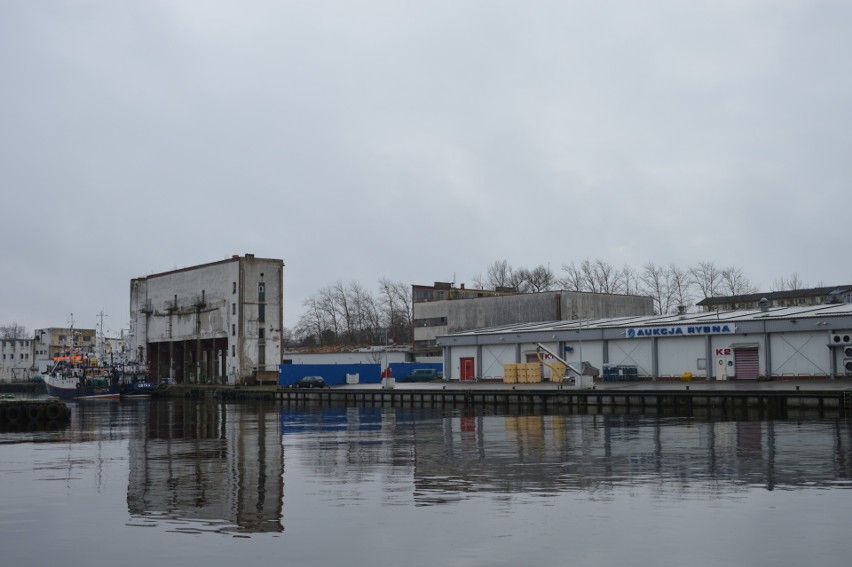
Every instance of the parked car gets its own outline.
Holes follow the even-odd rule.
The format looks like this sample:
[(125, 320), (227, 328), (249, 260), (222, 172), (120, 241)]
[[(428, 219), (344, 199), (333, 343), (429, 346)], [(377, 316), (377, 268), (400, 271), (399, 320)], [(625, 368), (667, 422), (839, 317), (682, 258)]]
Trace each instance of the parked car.
[(304, 376), (294, 384), (294, 388), (324, 388), (327, 386), (325, 380), (320, 376)]
[(442, 374), (435, 369), (427, 368), (423, 368), (414, 370), (404, 377), (403, 377), (401, 381), (406, 382), (427, 382), (442, 378)]

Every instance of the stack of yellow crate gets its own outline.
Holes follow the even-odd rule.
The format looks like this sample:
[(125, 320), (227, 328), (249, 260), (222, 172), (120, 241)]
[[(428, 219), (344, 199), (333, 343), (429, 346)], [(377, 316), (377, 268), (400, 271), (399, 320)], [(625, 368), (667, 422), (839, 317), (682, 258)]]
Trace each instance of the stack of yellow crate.
[(518, 364), (504, 364), (504, 373), (503, 382), (513, 384), (518, 382)]

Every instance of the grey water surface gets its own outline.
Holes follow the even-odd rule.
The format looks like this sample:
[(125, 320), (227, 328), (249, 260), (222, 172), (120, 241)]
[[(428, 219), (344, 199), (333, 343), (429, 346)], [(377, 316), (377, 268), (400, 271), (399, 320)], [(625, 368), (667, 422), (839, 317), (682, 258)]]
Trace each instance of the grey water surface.
[(252, 565), (387, 566), (549, 565), (639, 566), (828, 566), (849, 564), (852, 511), (852, 427), (848, 420), (815, 416), (788, 420), (665, 417), (634, 414), (512, 413), (484, 410), (365, 407), (338, 408), (183, 400), (73, 403), (71, 424), (60, 428), (0, 429), (0, 547), (3, 565), (170, 566)]

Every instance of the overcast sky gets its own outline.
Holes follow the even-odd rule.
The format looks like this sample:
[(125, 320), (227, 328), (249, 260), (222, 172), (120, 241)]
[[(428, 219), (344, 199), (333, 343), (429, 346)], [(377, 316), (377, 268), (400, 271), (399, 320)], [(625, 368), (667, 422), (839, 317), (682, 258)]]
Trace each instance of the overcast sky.
[(381, 277), (410, 284), (469, 283), (498, 259), (520, 268), (548, 265), (560, 277), (563, 264), (598, 258), (617, 266), (674, 263), (686, 268), (702, 260), (739, 267), (762, 290), (795, 272), (809, 285), (852, 283), (852, 190), (852, 2), (793, 0), (426, 1), (0, 0), (0, 182), (2, 186), (0, 324), (17, 322), (30, 329), (66, 325), (72, 312), (77, 326), (93, 328), (102, 309), (108, 333), (128, 327), (130, 278), (250, 253), (285, 260), (285, 325), (294, 327), (305, 298), (340, 279), (374, 289)]

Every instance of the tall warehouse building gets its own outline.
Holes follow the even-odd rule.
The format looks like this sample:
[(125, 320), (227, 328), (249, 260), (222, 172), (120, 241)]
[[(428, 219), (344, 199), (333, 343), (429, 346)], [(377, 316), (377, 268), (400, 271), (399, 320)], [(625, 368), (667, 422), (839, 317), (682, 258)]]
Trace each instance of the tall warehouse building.
[(251, 384), (261, 382), (277, 383), (278, 366), (281, 362), (283, 318), (283, 261), (278, 259), (263, 259), (248, 254), (219, 261), (133, 279), (130, 286), (131, 346), (138, 361), (148, 364), (154, 381), (159, 384), (167, 377), (179, 383)]

